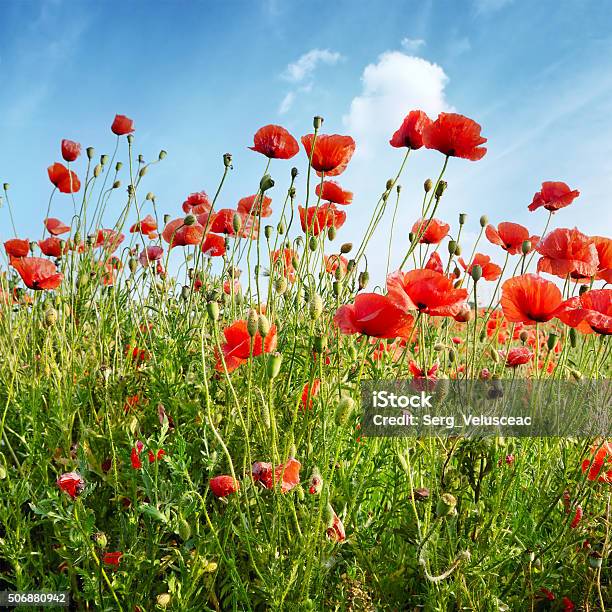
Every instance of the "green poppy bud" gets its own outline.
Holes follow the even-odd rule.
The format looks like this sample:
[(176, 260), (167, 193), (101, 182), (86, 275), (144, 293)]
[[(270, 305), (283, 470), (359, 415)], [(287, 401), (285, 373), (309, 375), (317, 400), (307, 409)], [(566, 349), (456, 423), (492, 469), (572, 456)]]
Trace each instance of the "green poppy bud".
[(242, 225), (242, 220), (241, 216), (237, 213), (235, 213), (233, 217), (232, 222), (233, 231), (237, 234), (240, 230)]
[(482, 268), (480, 265), (476, 264), (474, 266), (473, 264), (471, 271), (471, 276), (475, 283), (476, 282), (482, 277)]
[(334, 240), (337, 234), (337, 231), (335, 227), (333, 226), (332, 226), (328, 228), (328, 232), (327, 232), (329, 241), (333, 241)]
[(280, 221), (277, 226), (277, 230), (278, 234), (282, 235), (285, 233), (286, 229), (285, 224), (281, 221)]
[(275, 379), (278, 375), (280, 371), (282, 360), (282, 356), (279, 352), (275, 352), (270, 355), (267, 362), (267, 375), (269, 380)]
[(314, 352), (318, 354), (322, 354), (325, 350), (327, 346), (327, 340), (326, 336), (322, 335), (315, 335), (313, 342), (313, 348)]
[(321, 296), (315, 292), (309, 301), (309, 313), (311, 320), (315, 321), (321, 316), (323, 309), (323, 301)]
[(231, 167), (232, 161), (232, 154), (230, 153), (225, 153), (223, 156), (223, 162), (225, 167)]
[(274, 186), (275, 182), (269, 174), (265, 174), (260, 181), (260, 189), (262, 193), (270, 189)]
[(272, 226), (268, 225), (267, 224), (264, 228), (264, 235), (267, 240), (269, 240), (272, 234), (272, 230), (273, 230)]
[(294, 180), (295, 180), (299, 173), (297, 168), (292, 166), (290, 174), (293, 181)]
[(433, 187), (433, 183), (431, 179), (429, 179), (429, 178), (425, 180), (424, 185), (424, 189), (425, 193), (427, 193), (431, 191)]
[(98, 164), (94, 167), (93, 174), (95, 178), (99, 177), (102, 171), (102, 165)]
[(365, 270), (360, 273), (358, 277), (358, 283), (359, 289), (360, 291), (366, 288), (368, 284), (369, 280), (369, 274), (367, 270)]
[(167, 156), (167, 152), (165, 150), (161, 150), (158, 156), (158, 160), (162, 160)]
[(51, 327), (55, 325), (58, 319), (58, 311), (51, 307), (45, 311), (44, 319), (46, 327)]
[(118, 172), (122, 169), (123, 165), (124, 164), (120, 161), (118, 161), (115, 166), (116, 173), (117, 172)]
[(190, 215), (186, 215), (182, 223), (186, 226), (193, 226), (197, 221), (196, 217), (192, 214), (188, 214)]
[(270, 330), (270, 323), (266, 316), (261, 313), (258, 317), (258, 330), (263, 339), (269, 334)]
[(313, 119), (313, 126), (315, 130), (321, 129), (320, 128), (324, 121), (323, 117), (319, 116), (315, 116)]
[(435, 198), (440, 199), (447, 188), (448, 184), (446, 181), (439, 181), (435, 193)]
[(528, 254), (531, 250), (532, 249), (532, 245), (530, 241), (529, 240), (525, 240), (522, 244), (521, 251), (522, 249), (522, 254), (524, 255)]
[(353, 244), (351, 243), (343, 243), (340, 248), (340, 252), (341, 254), (345, 254), (349, 253), (352, 249), (353, 248)]
[(558, 335), (554, 332), (550, 332), (548, 336), (547, 343), (547, 347), (549, 351), (553, 351), (557, 343), (558, 339)]
[(337, 297), (340, 295), (341, 289), (341, 282), (339, 281), (334, 281), (332, 284), (332, 291), (334, 296)]
[(148, 170), (148, 166), (144, 165), (139, 171), (139, 176), (140, 178), (144, 177)]
[(454, 240), (450, 240), (447, 246), (448, 250), (448, 251), (451, 256), (455, 255), (456, 247), (457, 249), (458, 243)]
[(335, 421), (338, 426), (341, 426), (346, 424), (354, 410), (355, 406), (355, 402), (352, 398), (348, 396), (343, 396), (338, 403), (335, 414)]
[(218, 321), (219, 317), (219, 306), (218, 302), (214, 301), (209, 301), (207, 304), (207, 313), (209, 317), (212, 321)]
[(133, 275), (136, 271), (138, 267), (138, 261), (134, 258), (133, 257), (129, 259), (128, 264), (129, 270)]
[(121, 185), (121, 181), (119, 180), (115, 180), (112, 186), (113, 189), (117, 189), (120, 188)]
[(457, 500), (452, 494), (448, 493), (444, 493), (440, 497), (436, 506), (436, 515), (441, 518), (448, 516), (454, 512), (457, 504)]
[(578, 338), (577, 330), (574, 328), (570, 328), (569, 333), (570, 344), (572, 348), (576, 348), (577, 342), (577, 336)]
[(309, 239), (309, 248), (311, 252), (312, 252), (316, 251), (318, 246), (317, 239), (316, 237), (311, 235)]
[(254, 337), (257, 333), (258, 329), (258, 314), (255, 309), (250, 309), (247, 319), (247, 331), (250, 337)]
[(188, 522), (185, 518), (181, 517), (178, 523), (178, 534), (183, 541), (185, 541), (189, 539), (191, 535), (191, 530), (190, 526)]
[(486, 215), (482, 215), (480, 218), (480, 224), (482, 228), (486, 227), (486, 226), (488, 223), (488, 218)]
[(464, 225), (466, 222), (467, 218), (467, 214), (465, 213), (460, 213), (459, 218), (459, 223), (460, 225)]
[(93, 159), (93, 158), (95, 154), (95, 149), (92, 147), (87, 147), (86, 152), (86, 154), (89, 160)]
[(287, 289), (288, 285), (287, 281), (284, 277), (280, 277), (278, 278), (277, 278), (274, 284), (275, 289), (278, 294), (281, 295), (285, 293)]

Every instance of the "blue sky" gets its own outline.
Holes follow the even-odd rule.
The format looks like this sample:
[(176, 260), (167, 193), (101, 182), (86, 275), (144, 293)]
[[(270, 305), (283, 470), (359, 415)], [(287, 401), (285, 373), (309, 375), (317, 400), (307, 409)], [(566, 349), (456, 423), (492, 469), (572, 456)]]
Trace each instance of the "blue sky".
[[(468, 241), (479, 230), (478, 217), (486, 212), (493, 223), (513, 219), (539, 234), (545, 222), (545, 210), (529, 213), (526, 208), (543, 180), (562, 180), (581, 191), (581, 198), (554, 218), (555, 227), (578, 227), (586, 233), (610, 235), (612, 176), (612, 2), (584, 0), (542, 1), (499, 0), (427, 1), (388, 0), (383, 3), (343, 1), (114, 2), (51, 0), (45, 3), (24, 0), (0, 4), (0, 182), (9, 181), (20, 236), (38, 238), (50, 190), (45, 167), (60, 159), (60, 139), (71, 138), (102, 153), (112, 153), (114, 138), (108, 129), (116, 112), (133, 117), (136, 127), (136, 151), (151, 161), (163, 147), (169, 156), (147, 176), (146, 189), (157, 193), (160, 210), (177, 216), (186, 194), (203, 189), (214, 193), (222, 169), (221, 154), (232, 151), (235, 167), (220, 205), (233, 208), (240, 197), (256, 192), (265, 159), (247, 149), (258, 126), (280, 122), (297, 137), (311, 131), (313, 114), (325, 117), (324, 132), (350, 133), (357, 140), (357, 154), (340, 182), (356, 196), (338, 240), (357, 240), (386, 181), (400, 164), (402, 153), (386, 143), (409, 109), (420, 107), (433, 114), (450, 108), (478, 120), (488, 141), (489, 154), (479, 163), (453, 159), (447, 175), (449, 187), (439, 216), (455, 225), (459, 211), (469, 213)], [(393, 259), (399, 262), (408, 230), (417, 217), (423, 179), (437, 174), (443, 159), (436, 152), (420, 150), (414, 154), (401, 181), (404, 188), (397, 225)], [(273, 163), (271, 171), (278, 185), (270, 195), (282, 203), (290, 167), (296, 163), (306, 176), (303, 152), (294, 161)], [(54, 199), (53, 215), (68, 219), (72, 207), (67, 195)], [(6, 207), (0, 209), (0, 241), (10, 234)], [(386, 245), (391, 210), (375, 238)], [(372, 255), (372, 265), (386, 265), (379, 247)]]

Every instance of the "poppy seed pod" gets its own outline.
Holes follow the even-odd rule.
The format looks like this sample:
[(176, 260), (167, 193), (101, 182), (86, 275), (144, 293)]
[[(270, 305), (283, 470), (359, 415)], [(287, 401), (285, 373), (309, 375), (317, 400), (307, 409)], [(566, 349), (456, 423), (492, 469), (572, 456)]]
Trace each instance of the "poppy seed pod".
[(553, 332), (550, 332), (548, 336), (547, 343), (547, 347), (549, 351), (553, 351), (557, 343), (559, 338), (557, 334)]
[(454, 363), (456, 359), (456, 354), (454, 350), (454, 349), (450, 348), (448, 354), (448, 358), (450, 363)]
[(324, 121), (324, 118), (320, 116), (315, 116), (313, 119), (313, 126), (315, 130), (319, 130), (322, 125)]
[(480, 226), (483, 228), (487, 226), (488, 222), (488, 218), (486, 215), (482, 215), (480, 218)]
[(522, 330), (519, 335), (519, 338), (522, 343), (524, 343), (528, 340), (529, 336), (528, 332), (526, 330)]
[(457, 504), (457, 500), (452, 494), (448, 493), (443, 493), (439, 499), (436, 506), (436, 515), (441, 518), (448, 516), (454, 512)]
[(258, 316), (258, 330), (263, 339), (269, 334), (270, 330), (270, 323), (265, 315), (262, 314)]
[(158, 156), (158, 158), (160, 161), (164, 159), (167, 155), (167, 153), (165, 150), (161, 150)]
[(282, 356), (279, 352), (275, 352), (270, 355), (267, 362), (267, 367), (266, 367), (268, 379), (271, 380), (275, 379), (278, 375), (280, 371), (282, 360)]
[(122, 169), (123, 165), (124, 164), (120, 161), (118, 161), (115, 166), (116, 173), (117, 172), (118, 172)]
[(128, 134), (127, 139), (129, 145), (133, 144), (134, 138), (132, 134)]
[(211, 320), (216, 322), (219, 318), (219, 306), (218, 302), (214, 301), (209, 301), (206, 306), (208, 315)]
[(277, 225), (277, 230), (278, 234), (282, 235), (285, 233), (286, 227), (285, 229), (285, 225), (281, 220)]
[(292, 167), (291, 170), (290, 175), (291, 173), (291, 177), (293, 180), (299, 175), (298, 170), (296, 167)]
[(138, 261), (134, 258), (133, 257), (129, 259), (128, 264), (129, 269), (132, 274), (136, 272), (138, 265)]
[(45, 312), (44, 320), (47, 327), (51, 327), (54, 326), (58, 319), (58, 312), (54, 308), (50, 307)]
[(260, 183), (260, 189), (262, 193), (270, 189), (274, 186), (275, 183), (270, 174), (266, 174), (261, 178)]
[(117, 189), (120, 188), (121, 185), (121, 181), (119, 180), (115, 180), (112, 186), (113, 189)]
[(386, 183), (386, 190), (388, 191), (392, 189), (394, 184), (394, 180), (392, 179), (388, 179)]
[(437, 343), (433, 345), (433, 350), (436, 352), (441, 352), (445, 350), (445, 345), (441, 343)]
[(273, 230), (272, 226), (268, 225), (267, 224), (264, 228), (264, 234), (266, 239), (269, 240), (272, 234), (272, 230)]
[(288, 285), (286, 280), (284, 277), (281, 277), (277, 278), (274, 285), (276, 292), (280, 295), (284, 294), (286, 292)]
[(190, 214), (184, 218), (183, 223), (186, 226), (193, 226), (197, 221), (196, 217), (194, 215)]
[(447, 188), (448, 184), (446, 181), (439, 181), (438, 185), (437, 185), (435, 193), (435, 198), (440, 199)]
[(332, 242), (335, 238), (337, 234), (337, 231), (335, 227), (334, 226), (330, 226), (327, 233), (328, 235), (328, 239)]
[(413, 232), (409, 232), (408, 236), (410, 244), (411, 243), (413, 243), (415, 241), (416, 237), (415, 233)]
[(362, 290), (366, 288), (368, 284), (369, 280), (369, 274), (367, 270), (365, 270), (360, 273), (358, 277), (358, 282), (359, 290)]
[(235, 213), (233, 217), (232, 222), (233, 232), (238, 233), (239, 232), (242, 225), (242, 220), (239, 214)]
[(86, 152), (86, 154), (89, 160), (93, 159), (94, 155), (95, 155), (95, 151), (94, 147), (87, 147)]
[(102, 166), (101, 164), (97, 164), (94, 168), (93, 173), (94, 177), (99, 177), (102, 171)]
[(334, 297), (338, 297), (340, 295), (341, 289), (341, 282), (339, 281), (334, 281), (332, 284), (332, 290)]
[(348, 396), (343, 396), (338, 403), (335, 414), (335, 421), (338, 426), (345, 425), (349, 419), (355, 407), (355, 403), (353, 399)]
[(467, 218), (467, 214), (465, 213), (460, 213), (459, 216), (459, 223), (460, 225), (464, 225), (466, 222)]
[(4, 191), (8, 191), (10, 187), (10, 184), (8, 183), (4, 183), (3, 185), (3, 189)]
[(429, 178), (425, 180), (424, 185), (424, 189), (425, 193), (426, 193), (430, 192), (433, 187), (433, 183), (431, 179), (429, 179)]
[(523, 255), (525, 255), (529, 253), (532, 249), (532, 245), (530, 241), (529, 240), (525, 240), (522, 244), (521, 249)]
[(142, 167), (139, 172), (139, 176), (140, 178), (144, 177), (148, 170), (148, 165), (147, 167), (146, 165)]
[(248, 314), (247, 319), (247, 330), (249, 337), (253, 337), (257, 334), (258, 328), (258, 314), (255, 309), (251, 309)]
[(318, 245), (317, 240), (315, 236), (310, 236), (309, 241), (309, 250), (313, 252), (317, 250)]
[(341, 245), (340, 252), (341, 254), (345, 254), (349, 253), (352, 249), (353, 248), (353, 244), (351, 243), (345, 243)]
[(223, 156), (223, 162), (225, 167), (231, 167), (232, 161), (232, 154), (230, 153), (225, 153)]
[(187, 301), (189, 298), (190, 292), (190, 288), (186, 285), (182, 287), (181, 292), (181, 298), (185, 301)]
[(450, 240), (447, 246), (448, 250), (448, 251), (451, 256), (455, 255), (455, 251), (458, 245), (456, 241), (454, 240)]
[(476, 282), (482, 277), (482, 268), (480, 265), (476, 264), (472, 266), (471, 275), (472, 279)]
[(318, 293), (314, 293), (309, 302), (309, 313), (311, 320), (315, 321), (321, 316), (323, 309), (323, 302), (322, 297)]

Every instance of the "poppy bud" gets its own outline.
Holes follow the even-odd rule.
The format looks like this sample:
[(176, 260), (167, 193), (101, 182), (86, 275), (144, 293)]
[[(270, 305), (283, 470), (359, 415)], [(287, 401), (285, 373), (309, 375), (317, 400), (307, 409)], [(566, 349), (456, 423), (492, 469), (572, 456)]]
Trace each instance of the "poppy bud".
[(309, 250), (313, 252), (317, 250), (317, 246), (318, 246), (316, 237), (314, 236), (310, 236), (309, 241)]
[(314, 352), (318, 354), (322, 354), (325, 350), (327, 346), (327, 338), (323, 335), (315, 335), (313, 343), (313, 348)]
[(269, 225), (266, 225), (264, 228), (264, 232), (265, 238), (269, 240), (271, 236), (273, 228)]
[(574, 328), (570, 328), (569, 335), (570, 343), (572, 348), (575, 348), (577, 344), (577, 330)]
[(575, 369), (571, 369), (570, 372), (573, 378), (578, 381), (581, 380), (582, 380), (583, 376), (581, 372), (579, 370)]
[(258, 315), (255, 309), (250, 309), (247, 319), (247, 331), (250, 337), (254, 337), (256, 335), (258, 328)]
[(433, 350), (436, 352), (440, 352), (444, 351), (445, 347), (445, 345), (441, 343), (436, 343), (435, 345), (434, 343)]
[(547, 341), (547, 347), (549, 351), (555, 350), (554, 349), (558, 340), (558, 336), (555, 332), (550, 332)]
[(128, 264), (129, 269), (132, 274), (136, 272), (138, 265), (138, 261), (134, 258), (133, 257), (129, 259)]
[(294, 269), (297, 269), (299, 263), (297, 258), (294, 254), (294, 256), (292, 256), (292, 265)]
[(529, 336), (528, 332), (526, 330), (522, 330), (519, 335), (519, 338), (522, 343), (524, 343), (528, 340)]
[(120, 161), (118, 161), (115, 166), (116, 173), (117, 172), (118, 172), (122, 169), (123, 163)]
[(269, 407), (267, 403), (263, 403), (262, 406), (262, 420), (266, 429), (270, 429), (271, 425), (271, 421)]
[(276, 292), (280, 295), (284, 294), (287, 289), (287, 282), (285, 278), (284, 277), (280, 277), (276, 279), (275, 284), (275, 288)]
[(486, 330), (484, 329), (480, 331), (479, 338), (480, 342), (484, 342), (484, 341), (486, 338)]
[(190, 214), (184, 218), (183, 223), (186, 226), (190, 226), (194, 225), (197, 221), (196, 217), (194, 215)]
[(433, 183), (431, 179), (429, 179), (429, 178), (425, 180), (424, 185), (424, 189), (425, 193), (426, 193), (430, 192), (433, 187)]
[(177, 531), (182, 540), (185, 541), (189, 539), (191, 535), (191, 530), (190, 526), (188, 522), (185, 518), (181, 517), (178, 523), (178, 527)]
[[(171, 600), (171, 595), (168, 593), (163, 593), (158, 595), (156, 599), (157, 605), (158, 605), (163, 608), (165, 608), (170, 604)], [(128, 139), (129, 139), (131, 135), (128, 135)]]
[(459, 218), (459, 224), (461, 225), (465, 224), (467, 218), (467, 214), (465, 213), (460, 213)]
[(394, 182), (394, 180), (392, 179), (388, 179), (386, 183), (386, 189), (387, 191), (392, 189)]
[(288, 193), (289, 197), (293, 200), (294, 199), (296, 195), (296, 191), (295, 187), (292, 187), (288, 189)]
[(106, 548), (106, 547), (108, 543), (106, 535), (102, 532), (95, 532), (97, 533), (92, 534), (91, 538), (94, 543), (100, 548), (102, 549)]
[(331, 242), (332, 241), (335, 239), (337, 232), (336, 228), (334, 226), (330, 226), (328, 229), (328, 238)]
[(323, 481), (321, 475), (317, 467), (315, 466), (312, 471), (310, 478), (309, 487), (309, 494), (318, 494), (322, 491)]
[(447, 246), (449, 254), (452, 256), (455, 254), (455, 251), (458, 245), (456, 241), (454, 240), (450, 240)]
[(345, 254), (349, 253), (352, 249), (353, 248), (353, 244), (351, 243), (345, 243), (341, 245), (340, 252), (341, 254)]
[(133, 197), (135, 194), (135, 189), (133, 184), (129, 184), (127, 188), (127, 192), (130, 197)]
[(351, 272), (354, 268), (356, 264), (356, 263), (354, 259), (350, 259), (347, 264), (347, 272)]
[(115, 180), (112, 186), (113, 189), (117, 189), (120, 188), (121, 185), (121, 181), (119, 180)]
[(416, 236), (414, 232), (409, 232), (408, 236), (410, 244), (411, 242), (412, 244), (415, 240)]
[(225, 167), (231, 167), (232, 161), (232, 154), (230, 153), (225, 153), (223, 156), (223, 162)]
[(334, 523), (335, 517), (335, 513), (330, 503), (329, 502), (326, 506), (324, 513), (324, 520), (327, 528), (332, 528)]
[(522, 244), (521, 250), (523, 255), (524, 255), (528, 254), (531, 250), (532, 249), (532, 245), (530, 241), (529, 240), (525, 240)]
[(167, 155), (167, 153), (165, 150), (161, 150), (158, 156), (158, 158), (160, 161), (164, 159)]
[(448, 358), (450, 363), (454, 363), (456, 359), (456, 354), (453, 348), (449, 349)]
[(441, 198), (448, 185), (449, 184), (445, 181), (439, 181), (435, 193), (436, 198), (439, 199)]
[(232, 224), (233, 229), (235, 233), (239, 232), (242, 225), (242, 221), (241, 216), (237, 213), (235, 213), (233, 217)]
[(86, 149), (86, 153), (89, 160), (93, 159), (93, 158), (95, 154), (95, 150), (93, 147), (89, 147)]
[(98, 164), (94, 167), (93, 174), (95, 178), (99, 177), (102, 171), (102, 165)]
[(129, 145), (133, 144), (134, 138), (132, 134), (128, 134), (127, 139)]
[(484, 229), (488, 223), (488, 218), (486, 215), (482, 215), (480, 218), (480, 224)]
[(185, 301), (187, 301), (189, 298), (190, 292), (190, 288), (187, 286), (183, 286), (181, 290), (181, 298)]
[(58, 315), (57, 310), (53, 309), (55, 308), (49, 307), (45, 312), (45, 325), (48, 327), (52, 327), (56, 323), (58, 319)]
[(277, 225), (277, 231), (280, 235), (284, 234), (286, 229), (284, 224), (281, 220)]
[(275, 379), (278, 375), (280, 371), (282, 360), (282, 356), (279, 352), (275, 352), (270, 355), (267, 362), (267, 375), (269, 380)]
[(338, 266), (335, 271), (334, 276), (336, 280), (342, 280), (344, 274), (343, 270), (341, 266)]
[(144, 177), (148, 170), (148, 165), (147, 167), (146, 165), (142, 167), (139, 172), (139, 176), (140, 178)]
[(443, 517), (448, 516), (454, 512), (456, 507), (457, 501), (453, 495), (449, 493), (444, 493), (440, 498), (436, 506), (436, 513), (439, 518)]
[(207, 302), (207, 313), (209, 317), (212, 321), (218, 321), (219, 315), (219, 306), (218, 302), (214, 301)]
[(453, 288), (457, 289), (461, 287), (461, 282), (462, 281), (458, 280), (453, 284)]
[(360, 273), (358, 277), (358, 282), (359, 290), (362, 290), (367, 287), (369, 280), (369, 274), (367, 270), (365, 270)]
[(397, 194), (399, 195), (401, 191), (402, 187), (400, 184), (397, 184), (396, 187)]
[(334, 296), (337, 297), (340, 295), (341, 283), (338, 281), (334, 281), (332, 284), (332, 291)]
[(260, 183), (260, 189), (262, 193), (270, 189), (274, 186), (275, 183), (270, 174), (266, 174), (261, 178)]
[(499, 363), (500, 359), (500, 355), (499, 354), (496, 350), (492, 348), (489, 352), (489, 354), (491, 358), (494, 363)]
[(482, 268), (480, 265), (476, 264), (472, 266), (471, 275), (472, 279), (476, 282), (482, 277)]
[(347, 422), (351, 415), (355, 407), (355, 403), (353, 399), (348, 396), (343, 396), (338, 403), (335, 414), (335, 421), (338, 426), (342, 426)]
[(313, 126), (315, 130), (319, 130), (322, 125), (324, 121), (324, 118), (320, 116), (315, 116), (313, 119)]
[(258, 329), (260, 334), (264, 339), (269, 333), (270, 329), (270, 325), (269, 321), (265, 315), (262, 314), (258, 316)]
[(455, 254), (456, 256), (460, 256), (462, 252), (461, 246), (458, 243), (455, 248)]
[(292, 167), (291, 170), (291, 178), (294, 180), (298, 175), (298, 170), (296, 167)]
[(323, 309), (323, 301), (321, 297), (318, 293), (315, 293), (309, 301), (309, 313), (311, 320), (315, 321), (321, 316)]
[(453, 270), (453, 276), (454, 274), (455, 278), (459, 278), (461, 276), (461, 272), (459, 268), (456, 265)]

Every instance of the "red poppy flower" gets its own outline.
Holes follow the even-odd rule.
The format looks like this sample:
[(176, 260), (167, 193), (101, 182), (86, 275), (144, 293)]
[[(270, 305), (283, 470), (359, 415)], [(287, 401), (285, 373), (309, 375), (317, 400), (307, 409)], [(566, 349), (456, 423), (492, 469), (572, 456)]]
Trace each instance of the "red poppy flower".
[(223, 256), (226, 252), (225, 240), (224, 237), (216, 234), (208, 233), (203, 243), (201, 248), (204, 254), (211, 257)]
[(44, 222), (45, 227), (50, 234), (56, 236), (64, 234), (69, 232), (71, 228), (65, 224), (61, 220), (54, 218), (47, 218)]
[(455, 289), (451, 280), (441, 273), (431, 270), (417, 269), (405, 273), (400, 270), (388, 276), (387, 283), (389, 297), (395, 302), (398, 307), (404, 310), (416, 309), (432, 316), (455, 316), (464, 308), (468, 293), (466, 289)]
[(343, 276), (347, 273), (348, 261), (344, 256), (335, 254), (330, 256), (325, 256), (325, 267), (327, 273), (334, 274), (339, 267), (343, 275)]
[(272, 215), (272, 211), (271, 207), (272, 199), (262, 194), (256, 194), (239, 199), (237, 209), (239, 213), (248, 214), (256, 216), (259, 216), (259, 211), (261, 207), (261, 217), (268, 217)]
[(16, 258), (27, 257), (30, 247), (30, 241), (27, 239), (19, 239), (15, 238), (9, 240), (4, 243), (5, 250), (9, 258)]
[(536, 249), (543, 257), (539, 260), (537, 268), (538, 272), (546, 272), (565, 279), (568, 274), (577, 281), (585, 282), (598, 273), (599, 263), (597, 248), (593, 239), (583, 234), (577, 229), (558, 228), (549, 233), (537, 244)]
[(342, 205), (347, 205), (352, 203), (353, 199), (353, 192), (346, 191), (335, 181), (328, 180), (323, 182), (321, 186), (320, 182), (315, 189), (315, 194), (323, 200)]
[(56, 481), (59, 488), (68, 494), (73, 499), (77, 497), (85, 488), (85, 482), (77, 472), (71, 472), (61, 475)]
[[(62, 241), (58, 238), (53, 236), (44, 240), (40, 240), (38, 243), (41, 250), (44, 255), (51, 257), (61, 257), (62, 253), (61, 243)], [(63, 253), (67, 253), (69, 249), (68, 245), (65, 243)]]
[(507, 354), (503, 351), (499, 351), (499, 355), (505, 360), (505, 366), (514, 368), (527, 363), (533, 358), (533, 352), (528, 347), (522, 346), (524, 347), (515, 347), (510, 349)]
[(304, 385), (301, 397), (301, 405), (304, 410), (308, 409), (312, 409), (313, 399), (319, 394), (321, 381), (317, 378), (313, 379), (312, 387), (308, 382)]
[(376, 338), (409, 338), (412, 332), (414, 320), (412, 316), (396, 306), (390, 297), (372, 293), (357, 294), (353, 304), (342, 305), (335, 313), (334, 322), (343, 334), (360, 334)]
[(117, 114), (115, 117), (111, 127), (113, 133), (119, 136), (126, 135), (134, 132), (134, 128), (133, 121), (126, 116)]
[(149, 246), (140, 253), (139, 257), (139, 261), (143, 267), (148, 266), (149, 262), (156, 261), (160, 260), (163, 254), (163, 250), (160, 246), (152, 245), (154, 246)]
[(435, 251), (431, 253), (431, 254), (425, 266), (425, 269), (435, 271), (439, 273), (443, 273), (444, 269), (440, 255)]
[[(258, 219), (252, 216), (243, 213), (233, 209), (221, 209), (213, 215), (212, 220), (209, 224), (209, 230), (215, 233), (226, 234), (228, 235), (256, 239), (258, 235)], [(234, 218), (238, 215), (240, 227), (237, 233), (234, 228)]]
[(419, 243), (426, 244), (438, 244), (446, 237), (450, 229), (450, 225), (434, 218), (425, 220), (421, 218), (412, 226), (412, 233), (416, 236), (420, 236)]
[(299, 151), (299, 145), (296, 139), (284, 128), (278, 125), (266, 125), (258, 130), (254, 136), (254, 145), (250, 149), (260, 153), (271, 159), (289, 159), (295, 156)]
[(76, 160), (79, 156), (81, 152), (81, 146), (79, 143), (69, 140), (64, 139), (61, 143), (61, 150), (63, 159), (67, 162), (72, 162)]
[(306, 233), (306, 227), (308, 226), (310, 234), (317, 236), (326, 228), (333, 227), (338, 230), (343, 225), (346, 219), (346, 213), (336, 208), (335, 204), (330, 203), (317, 206), (309, 206), (307, 213), (305, 208), (299, 205), (298, 208), (302, 230)]
[(474, 265), (478, 265), (481, 266), (482, 272), (482, 278), (489, 281), (497, 280), (500, 276), (502, 271), (500, 266), (491, 262), (491, 258), (488, 256), (483, 254), (477, 253), (474, 257), (469, 267), (462, 258), (458, 260), (460, 264), (467, 273), (471, 274)]
[(212, 204), (207, 194), (203, 191), (200, 192), (192, 193), (188, 197), (182, 204), (182, 208), (186, 215), (190, 213), (196, 215), (209, 213), (212, 208)]
[[(251, 338), (248, 333), (246, 320), (238, 320), (224, 330), (225, 342), (221, 346), (228, 373), (233, 371), (248, 360), (251, 354)], [(253, 339), (253, 344), (252, 355), (255, 357), (265, 353), (273, 352), (276, 348), (277, 341), (276, 326), (272, 324), (268, 334), (263, 341), (261, 336), (258, 331)], [(219, 354), (217, 356), (216, 371), (224, 371), (223, 363)]]
[(275, 483), (280, 484), (282, 493), (286, 493), (298, 485), (300, 481), (299, 472), (301, 466), (300, 462), (293, 458), (289, 458), (285, 464), (281, 464), (277, 466), (272, 471), (272, 464), (265, 462), (255, 462), (252, 468), (252, 477), (254, 481), (262, 483), (265, 488), (272, 489)]
[(412, 149), (420, 149), (423, 145), (423, 132), (430, 127), (432, 122), (425, 112), (418, 110), (413, 110), (405, 117), (399, 129), (393, 135), (390, 141), (391, 146), (398, 148), (406, 147)]
[(566, 324), (577, 329), (583, 333), (588, 334), (594, 332), (604, 335), (612, 335), (612, 289), (602, 289), (589, 291), (579, 296), (571, 298), (562, 303), (556, 316)]
[(11, 265), (17, 271), (28, 288), (36, 290), (41, 290), (56, 289), (60, 284), (63, 279), (63, 274), (57, 272), (56, 266), (50, 261), (46, 259), (33, 257), (24, 257), (11, 260)]
[(612, 239), (599, 236), (593, 236), (592, 239), (595, 245), (598, 255), (599, 263), (596, 278), (604, 281), (609, 284), (612, 284)]
[(138, 222), (134, 224), (130, 227), (130, 233), (140, 233), (146, 235), (156, 232), (157, 228), (157, 223), (155, 219), (149, 213), (145, 218)]
[(108, 252), (112, 252), (116, 250), (123, 241), (125, 237), (123, 234), (112, 229), (99, 229), (97, 233), (95, 247), (103, 247)]
[(582, 508), (579, 504), (576, 508), (575, 514), (573, 519), (571, 523), (570, 524), (570, 528), (573, 529), (577, 527), (581, 520), (583, 516), (583, 510)]
[(440, 113), (437, 119), (425, 128), (423, 132), (423, 143), (427, 149), (435, 149), (448, 156), (458, 157), (474, 161), (481, 159), (486, 154), (487, 148), (479, 146), (488, 140), (480, 135), (481, 127), (478, 123), (460, 114), (448, 113)]
[(209, 486), (211, 490), (216, 497), (225, 497), (240, 490), (240, 483), (230, 475), (222, 475), (211, 478), (209, 481)]
[(554, 283), (534, 274), (526, 274), (506, 280), (502, 286), (501, 308), (507, 320), (514, 323), (521, 322), (529, 325), (548, 321), (554, 317), (562, 301), (562, 296), (560, 290)]
[(176, 246), (184, 246), (200, 244), (204, 236), (204, 228), (201, 224), (197, 222), (189, 226), (185, 225), (183, 217), (171, 221), (167, 224), (162, 233), (163, 238), (172, 248)]
[(346, 537), (344, 525), (331, 506), (329, 506), (331, 513), (331, 518), (330, 523), (326, 530), (326, 534), (328, 538), (336, 542), (340, 542), (345, 541)]
[(81, 186), (78, 177), (75, 173), (64, 166), (60, 163), (57, 162), (48, 167), (48, 175), (51, 182), (62, 193), (75, 193), (79, 191)]
[(135, 446), (131, 450), (130, 458), (131, 464), (134, 469), (142, 469), (142, 462), (139, 455), (143, 452), (144, 444), (139, 440), (137, 440)]
[(279, 270), (282, 275), (290, 282), (295, 282), (296, 270), (293, 264), (294, 260), (297, 260), (297, 253), (292, 249), (286, 248), (272, 251), (271, 256), (271, 260), (276, 270)]
[(103, 563), (108, 566), (118, 567), (121, 560), (123, 556), (123, 552), (106, 552), (103, 556)]
[(228, 278), (223, 282), (223, 290), (225, 294), (230, 295), (238, 295), (241, 291), (241, 287), (239, 279), (234, 279), (233, 285)]
[[(323, 172), (328, 176), (336, 176), (344, 172), (355, 150), (355, 143), (352, 137), (333, 134), (335, 135), (317, 135), (314, 148), (312, 155), (311, 166), (319, 173)], [(314, 134), (309, 134), (301, 137), (301, 140), (307, 155), (310, 160)]]
[(542, 183), (542, 187), (540, 191), (534, 194), (532, 202), (528, 207), (528, 210), (533, 211), (540, 207), (543, 207), (552, 212), (554, 212), (571, 204), (581, 193), (577, 190), (571, 190), (566, 183), (560, 182), (547, 181)]
[(485, 234), (488, 240), (492, 243), (500, 246), (511, 255), (522, 253), (522, 245), (528, 239), (531, 243), (532, 250), (539, 240), (539, 236), (530, 236), (527, 228), (519, 224), (508, 222), (502, 222), (496, 228), (492, 225), (486, 226)]
[(417, 363), (413, 359), (409, 363), (409, 368), (413, 376), (413, 378), (419, 380), (419, 379), (435, 381), (438, 379), (436, 375), (440, 365), (436, 363), (429, 368), (425, 370), (419, 367)]
[(602, 444), (595, 444), (591, 449), (591, 459), (585, 459), (581, 466), (582, 472), (587, 474), (587, 479), (591, 481), (598, 481), (612, 484), (612, 442), (605, 442)]
[(148, 450), (148, 459), (149, 463), (153, 463), (158, 460), (161, 460), (165, 454), (166, 454), (164, 449), (159, 449), (156, 455), (152, 450)]

